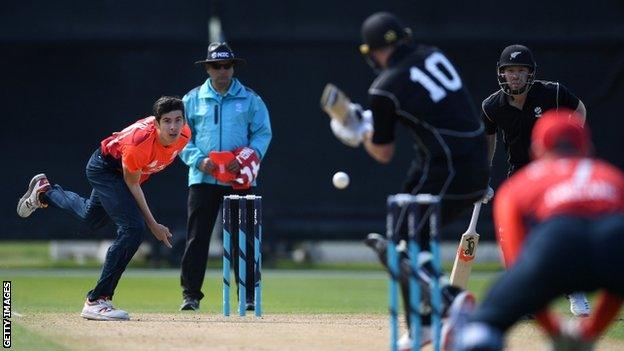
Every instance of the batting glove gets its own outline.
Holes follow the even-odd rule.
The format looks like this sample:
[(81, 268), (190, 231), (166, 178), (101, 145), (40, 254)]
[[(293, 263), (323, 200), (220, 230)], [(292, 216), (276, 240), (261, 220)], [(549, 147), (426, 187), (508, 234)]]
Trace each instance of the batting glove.
[(363, 140), (365, 134), (369, 132), (373, 131), (372, 118), (372, 114), (370, 110), (363, 111), (361, 105), (352, 103), (349, 107), (349, 111), (348, 116), (344, 123), (339, 122), (337, 119), (331, 119), (330, 124), (331, 130), (338, 139), (346, 145), (355, 148), (359, 146)]
[(487, 204), (494, 196), (494, 191), (492, 187), (488, 185), (487, 191), (486, 192), (481, 200), (483, 204)]

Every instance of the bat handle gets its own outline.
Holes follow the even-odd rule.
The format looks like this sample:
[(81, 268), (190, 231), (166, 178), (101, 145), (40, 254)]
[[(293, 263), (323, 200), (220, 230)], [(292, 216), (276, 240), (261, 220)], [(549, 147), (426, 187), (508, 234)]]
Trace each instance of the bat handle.
[(481, 201), (474, 202), (474, 206), (470, 223), (468, 231), (473, 232), (477, 231), (476, 230), (477, 223), (480, 212), (481, 206)]

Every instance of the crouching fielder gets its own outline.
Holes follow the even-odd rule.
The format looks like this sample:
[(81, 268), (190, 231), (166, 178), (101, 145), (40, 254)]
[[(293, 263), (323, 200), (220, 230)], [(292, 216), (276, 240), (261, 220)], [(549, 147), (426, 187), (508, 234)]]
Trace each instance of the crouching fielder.
[[(537, 123), (532, 134), (532, 153), (537, 159), (508, 180), (499, 191), (493, 208), (498, 238), (506, 263), (511, 267), (494, 285), (481, 305), (463, 328), (455, 334), (455, 350), (500, 350), (503, 346), (503, 334), (525, 314), (536, 313), (537, 320), (554, 342), (554, 349), (568, 349), (569, 345), (591, 349), (594, 341), (608, 326), (617, 314), (624, 297), (624, 276), (620, 273), (624, 267), (624, 174), (605, 162), (588, 157), (590, 150), (589, 132), (570, 111), (547, 112)], [(555, 315), (547, 310), (547, 305), (562, 294), (574, 291), (592, 291), (602, 289), (594, 313), (587, 319), (561, 323)]]

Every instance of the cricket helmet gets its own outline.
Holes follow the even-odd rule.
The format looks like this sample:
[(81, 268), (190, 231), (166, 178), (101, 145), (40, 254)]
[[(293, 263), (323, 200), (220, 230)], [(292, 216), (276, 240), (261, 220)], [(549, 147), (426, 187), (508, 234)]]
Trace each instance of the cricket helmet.
[[(502, 52), (497, 63), (497, 77), (499, 85), (503, 91), (505, 93), (509, 95), (518, 95), (528, 91), (534, 82), (537, 65), (533, 58), (532, 52), (524, 45), (515, 44), (506, 47)], [(509, 67), (510, 66), (524, 66), (529, 68), (529, 72), (526, 83), (524, 86), (519, 89), (512, 90), (509, 86), (507, 81), (503, 73), (505, 67)]]
[(388, 12), (377, 12), (368, 17), (363, 23), (361, 28), (361, 32), (363, 43), (359, 46), (360, 53), (366, 56), (372, 50), (384, 47), (395, 45), (403, 41), (411, 39), (411, 29), (405, 26), (399, 18)]

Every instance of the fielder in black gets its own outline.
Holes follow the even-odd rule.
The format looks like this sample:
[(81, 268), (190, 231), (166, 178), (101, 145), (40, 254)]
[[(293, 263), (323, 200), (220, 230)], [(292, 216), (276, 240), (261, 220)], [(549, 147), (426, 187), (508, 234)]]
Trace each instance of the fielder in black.
[[(368, 90), (370, 110), (364, 111), (356, 104), (350, 104), (348, 115), (342, 122), (332, 117), (331, 128), (337, 138), (347, 145), (356, 147), (363, 143), (367, 152), (380, 163), (387, 163), (392, 159), (395, 148), (395, 130), (397, 123), (408, 129), (414, 140), (416, 155), (401, 189), (402, 193), (439, 195), (442, 199), (441, 208), (442, 225), (456, 219), (459, 214), (472, 207), (473, 203), (483, 198), (488, 187), (489, 169), (484, 126), (481, 121), (459, 74), (448, 58), (438, 48), (412, 43), (411, 32), (399, 19), (390, 13), (380, 12), (372, 15), (365, 20), (362, 26), (363, 43), (360, 47), (360, 51), (368, 62), (379, 75)], [(380, 234), (370, 234), (366, 243), (376, 251), (385, 266), (386, 240)], [(425, 344), (430, 341), (430, 316), (421, 311), (423, 327), (421, 338)], [(459, 291), (447, 285), (444, 293), (447, 305)], [(423, 230), (420, 235), (422, 250), (428, 250), (428, 231)], [(402, 278), (402, 291), (405, 306), (409, 306), (406, 279)], [(399, 342), (401, 350), (412, 344), (407, 333)], [(405, 266), (408, 259), (405, 252), (400, 266)], [(427, 218), (426, 211), (422, 218), (421, 229)], [(431, 268), (430, 263), (423, 266), (425, 273)]]
[[(486, 127), (489, 159), (492, 164), (496, 146), (496, 134), (498, 129), (503, 139), (509, 163), (508, 177), (531, 161), (530, 153), (531, 133), (536, 122), (543, 113), (550, 110), (557, 111), (561, 108), (572, 110), (585, 123), (586, 111), (584, 104), (563, 85), (557, 82), (539, 80), (535, 80), (537, 65), (530, 50), (525, 46), (516, 44), (508, 46), (502, 51), (497, 66), (497, 76), (500, 89), (491, 95), (482, 102), (482, 119)], [(589, 302), (583, 292), (566, 295), (570, 302), (570, 310), (576, 316), (586, 317), (590, 312)]]

